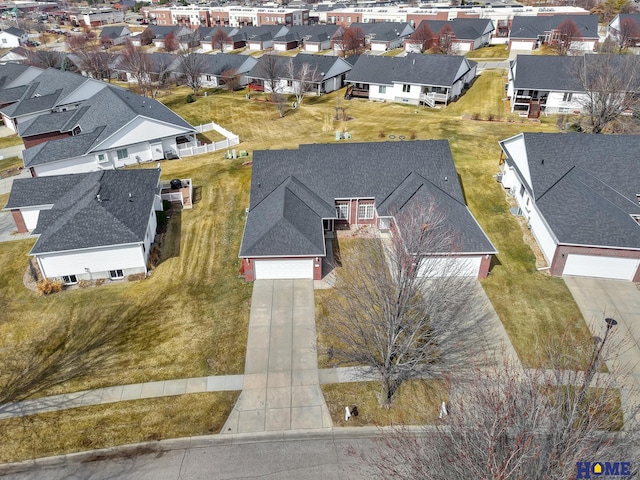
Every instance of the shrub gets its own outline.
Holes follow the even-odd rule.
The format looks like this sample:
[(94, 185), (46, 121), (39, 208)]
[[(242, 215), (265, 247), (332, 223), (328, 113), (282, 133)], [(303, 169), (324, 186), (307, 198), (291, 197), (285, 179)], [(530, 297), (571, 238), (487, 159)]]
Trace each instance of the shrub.
[(78, 286), (81, 288), (85, 288), (89, 287), (93, 285), (93, 281), (89, 280), (83, 279), (78, 281)]
[(496, 120), (496, 116), (492, 113), (491, 113), (487, 116), (487, 120), (490, 121), (494, 121)]
[(62, 291), (63, 287), (63, 283), (61, 279), (53, 280), (44, 279), (37, 282), (36, 287), (37, 291), (42, 295), (48, 295)]
[(127, 276), (127, 280), (130, 281), (137, 281), (142, 280), (145, 278), (145, 274), (143, 273), (138, 273), (134, 274), (131, 274)]
[(94, 282), (96, 286), (99, 286), (104, 284), (106, 280), (105, 278), (99, 278), (94, 281)]
[(571, 132), (581, 132), (583, 131), (581, 126), (579, 122), (578, 124), (577, 122), (570, 125), (567, 130)]
[(188, 94), (186, 98), (186, 103), (191, 103), (195, 102), (195, 100), (192, 94)]
[(411, 140), (415, 140), (417, 137), (417, 133), (415, 131), (411, 131), (410, 134), (410, 138)]
[(378, 135), (379, 138), (385, 138), (386, 136), (384, 131), (380, 131)]
[(166, 226), (168, 221), (167, 219), (167, 215), (165, 211), (156, 211), (156, 215), (157, 219), (158, 227), (162, 227)]
[(480, 113), (476, 112), (474, 112), (473, 114), (472, 112), (471, 119), (474, 120), (479, 120), (480, 118)]
[(165, 199), (163, 199), (162, 202), (163, 207), (163, 211), (166, 211), (170, 209), (172, 205), (170, 201)]

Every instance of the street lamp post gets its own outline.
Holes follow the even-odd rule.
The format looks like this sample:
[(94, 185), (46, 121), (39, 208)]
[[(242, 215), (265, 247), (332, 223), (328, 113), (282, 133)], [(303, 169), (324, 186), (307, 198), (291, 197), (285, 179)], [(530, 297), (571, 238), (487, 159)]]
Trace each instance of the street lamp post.
[(602, 340), (594, 348), (594, 352), (586, 371), (583, 383), (578, 394), (577, 405), (581, 405), (587, 390), (594, 376), (598, 369), (603, 348), (612, 329), (618, 322), (612, 318), (609, 317), (605, 318), (606, 328), (605, 334)]

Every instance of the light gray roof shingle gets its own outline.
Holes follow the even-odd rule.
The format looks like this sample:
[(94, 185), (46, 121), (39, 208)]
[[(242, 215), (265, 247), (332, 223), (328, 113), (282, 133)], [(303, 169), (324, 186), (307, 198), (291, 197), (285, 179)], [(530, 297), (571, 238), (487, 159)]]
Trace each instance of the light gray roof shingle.
[(475, 40), (481, 37), (485, 31), (493, 31), (492, 22), (488, 19), (462, 18), (456, 18), (452, 20), (424, 20), (420, 23), (424, 22), (427, 24), (434, 34), (436, 34), (446, 25), (451, 28), (456, 38), (460, 40)]
[[(463, 253), (493, 253), (495, 249), (467, 208), (447, 141), (414, 141), (410, 142), (396, 142), (300, 145), (298, 150), (268, 151), (254, 151), (250, 206), (240, 253), (240, 257), (302, 255), (324, 255), (321, 218), (336, 218), (335, 200), (347, 198), (374, 198), (380, 216), (390, 216), (415, 201), (434, 200), (446, 210), (450, 223), (456, 231), (456, 248)], [(277, 234), (281, 228), (285, 237), (281, 243)]]
[(540, 36), (555, 30), (565, 21), (573, 21), (576, 25), (582, 38), (589, 39), (598, 39), (598, 15), (561, 15), (539, 16), (529, 16), (515, 15), (513, 20), (509, 36), (515, 39), (536, 39)]
[[(150, 214), (154, 204), (155, 197), (159, 192), (158, 182), (160, 173), (159, 169), (143, 169), (141, 170), (113, 170), (80, 174), (23, 179), (14, 183), (9, 203), (6, 208), (17, 208), (22, 206), (18, 200), (33, 195), (38, 196), (40, 204), (53, 204), (53, 209), (41, 211), (35, 233), (40, 235), (30, 254), (37, 254), (140, 242), (144, 241)], [(50, 198), (46, 199), (46, 191), (51, 193)]]

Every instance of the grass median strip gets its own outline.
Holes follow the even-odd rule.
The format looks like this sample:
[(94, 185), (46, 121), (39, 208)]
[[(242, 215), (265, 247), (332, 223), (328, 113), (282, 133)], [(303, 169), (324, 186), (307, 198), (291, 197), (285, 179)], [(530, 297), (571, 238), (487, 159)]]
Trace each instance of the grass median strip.
[(219, 433), (240, 392), (213, 392), (155, 399), (140, 400), (81, 408), (0, 421), (0, 432), (3, 438), (0, 450), (0, 462), (5, 463), (134, 443), (172, 438)]

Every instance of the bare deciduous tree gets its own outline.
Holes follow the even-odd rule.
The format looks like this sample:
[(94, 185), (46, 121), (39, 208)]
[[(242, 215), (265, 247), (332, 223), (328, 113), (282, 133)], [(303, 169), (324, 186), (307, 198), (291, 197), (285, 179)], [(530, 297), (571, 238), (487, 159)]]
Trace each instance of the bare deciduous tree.
[(435, 40), (433, 41), (431, 51), (432, 53), (450, 55), (455, 54), (457, 50), (457, 46), (455, 43), (455, 35), (451, 26), (446, 24), (435, 34)]
[(340, 52), (343, 57), (347, 57), (361, 53), (365, 50), (366, 44), (366, 37), (362, 29), (356, 26), (351, 26), (342, 32), (342, 33), (336, 40), (337, 45), (339, 46)]
[(213, 50), (218, 50), (221, 52), (223, 52), (227, 43), (229, 42), (230, 38), (228, 34), (221, 28), (218, 28), (212, 37), (211, 44)]
[(140, 42), (142, 46), (148, 45), (151, 44), (154, 38), (154, 34), (152, 28), (148, 26), (140, 35)]
[(222, 84), (226, 90), (232, 93), (240, 88), (240, 74), (236, 68), (230, 68), (221, 73), (220, 77)]
[(633, 47), (640, 41), (640, 26), (635, 19), (627, 17), (620, 21), (620, 27), (615, 36), (619, 52), (620, 51)]
[(174, 52), (180, 49), (180, 45), (178, 40), (174, 32), (170, 32), (170, 33), (166, 35), (164, 42), (164, 47), (165, 51), (170, 52), (168, 53)]
[(573, 44), (574, 48), (576, 42), (581, 42), (582, 38), (580, 30), (577, 25), (571, 18), (560, 23), (557, 29), (553, 32), (549, 42), (551, 49), (557, 53), (558, 55), (565, 56), (569, 54)]
[(146, 96), (150, 90), (152, 64), (150, 56), (140, 47), (135, 46), (128, 38), (125, 42), (124, 47), (120, 53), (120, 67), (130, 74), (131, 78), (133, 78), (139, 87), (140, 93)]
[(414, 45), (418, 45), (421, 53), (425, 53), (431, 49), (436, 38), (436, 36), (426, 21), (422, 21), (418, 27), (411, 36), (411, 43)]
[(471, 301), (473, 280), (461, 275), (462, 262), (452, 262), (449, 256), (456, 241), (456, 233), (450, 226), (446, 213), (432, 202), (422, 206), (407, 206), (395, 216), (391, 239), (358, 239), (348, 253), (341, 256), (342, 266), (336, 285), (336, 296), (329, 300), (326, 311), (327, 354), (338, 364), (363, 365), (375, 371), (381, 378), (380, 404), (389, 407), (395, 392), (404, 381), (415, 378), (426, 378), (450, 369), (462, 369), (473, 355), (477, 337), (475, 326), (481, 313), (480, 303)]
[(308, 63), (303, 63), (298, 66), (292, 57), (287, 64), (287, 75), (292, 81), (292, 88), (298, 105), (302, 104), (305, 94), (312, 91), (321, 78), (319, 73), (317, 71), (317, 67), (313, 67)]
[(150, 57), (152, 58), (151, 77), (152, 83), (155, 87), (152, 94), (153, 98), (156, 98), (161, 88), (165, 87), (169, 81), (172, 69), (175, 64), (176, 56), (167, 54), (157, 54)]
[(179, 69), (184, 82), (191, 88), (194, 95), (196, 96), (202, 84), (202, 77), (204, 69), (204, 62), (201, 54), (191, 51), (187, 52), (183, 52), (181, 56)]
[(269, 91), (272, 95), (280, 92), (280, 80), (285, 73), (282, 59), (277, 54), (270, 52), (260, 58), (257, 69), (257, 75), (264, 81), (265, 91)]
[(628, 461), (633, 466), (640, 461), (640, 439), (637, 420), (638, 405), (630, 403), (625, 406), (624, 430), (621, 430), (622, 416), (619, 406), (619, 375), (626, 373), (613, 367), (608, 373), (588, 377), (588, 371), (598, 371), (598, 362), (587, 364), (594, 369), (583, 372), (566, 369), (576, 361), (566, 357), (567, 345), (560, 349), (557, 345), (548, 347), (550, 370), (524, 370), (515, 360), (490, 368), (478, 368), (465, 379), (459, 379), (449, 398), (449, 415), (419, 434), (410, 433), (405, 429), (395, 430), (378, 444), (379, 455), (369, 456), (367, 462), (376, 478), (425, 479), (478, 478), (512, 480), (537, 479), (563, 480), (577, 477), (577, 462)]
[(637, 92), (640, 91), (640, 63), (636, 55), (624, 55), (600, 54), (574, 58), (573, 66), (574, 70), (585, 94), (581, 99), (583, 112), (586, 116), (589, 130), (593, 133), (602, 133), (606, 126), (620, 116), (623, 110), (630, 108), (636, 103)]

